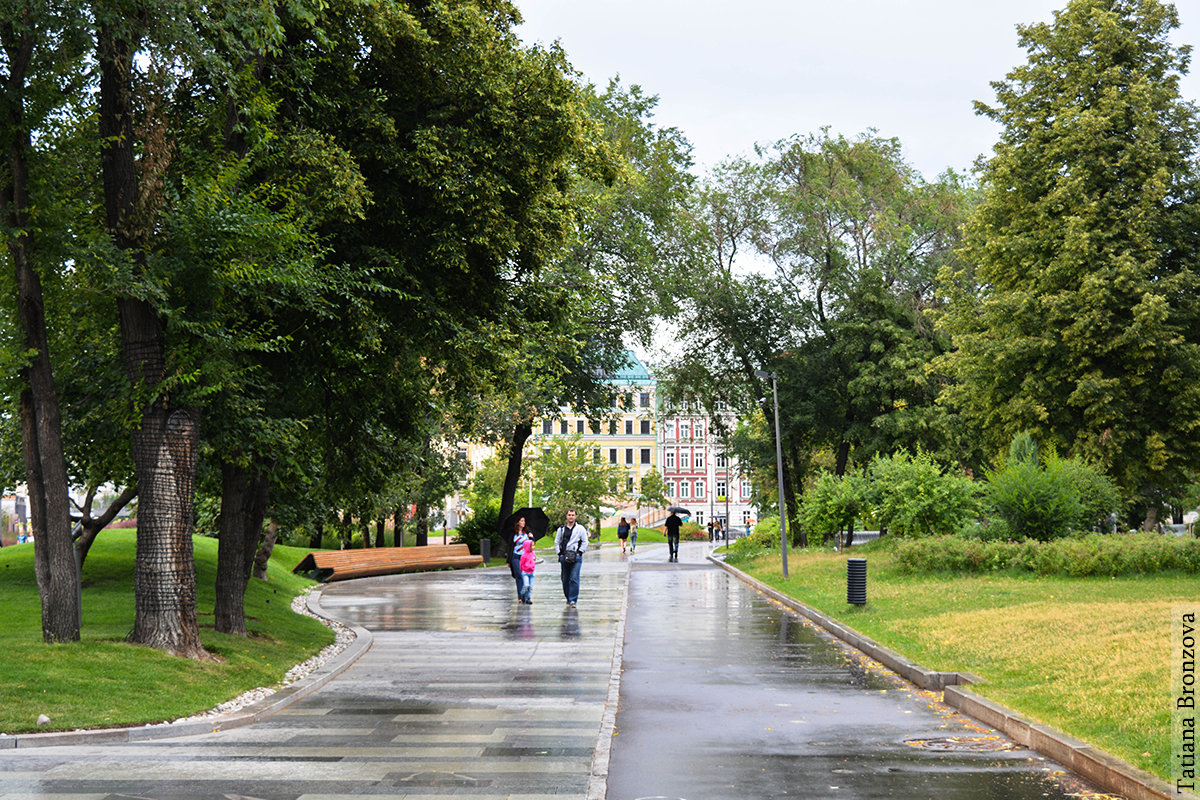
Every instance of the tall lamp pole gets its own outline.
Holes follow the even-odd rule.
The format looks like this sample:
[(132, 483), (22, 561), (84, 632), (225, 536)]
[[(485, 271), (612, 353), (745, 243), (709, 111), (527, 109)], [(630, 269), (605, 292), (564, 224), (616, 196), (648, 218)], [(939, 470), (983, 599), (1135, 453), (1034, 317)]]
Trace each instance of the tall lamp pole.
[(780, 512), (781, 538), (782, 572), (783, 577), (788, 577), (787, 544), (787, 520), (784, 493), (784, 479), (783, 474), (778, 399), (777, 384), (777, 373), (755, 370), (757, 378), (764, 379), (770, 378), (772, 384), (775, 424), (775, 436), (778, 482), (778, 501)]

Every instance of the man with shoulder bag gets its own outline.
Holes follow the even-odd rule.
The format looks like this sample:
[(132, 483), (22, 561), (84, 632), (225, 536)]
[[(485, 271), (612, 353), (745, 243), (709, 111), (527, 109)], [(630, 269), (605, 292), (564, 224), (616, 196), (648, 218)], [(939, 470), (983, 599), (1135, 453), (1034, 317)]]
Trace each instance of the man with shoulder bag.
[(588, 538), (586, 528), (576, 523), (577, 513), (573, 507), (566, 512), (566, 523), (558, 528), (555, 537), (555, 547), (560, 562), (563, 590), (567, 603), (574, 608), (578, 599), (582, 558), (582, 554), (587, 548)]

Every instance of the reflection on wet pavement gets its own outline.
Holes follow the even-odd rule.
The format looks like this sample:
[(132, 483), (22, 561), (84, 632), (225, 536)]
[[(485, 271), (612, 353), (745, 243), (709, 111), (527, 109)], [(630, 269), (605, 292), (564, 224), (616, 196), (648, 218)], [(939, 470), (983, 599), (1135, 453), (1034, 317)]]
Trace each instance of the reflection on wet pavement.
[[(954, 711), (751, 590), (719, 569), (695, 570), (649, 561), (634, 565), (631, 579), (620, 702), (610, 768), (608, 800), (632, 800), (646, 797), (705, 798), (854, 797), (1028, 800), (1082, 796), (1050, 777), (1059, 767)], [(938, 739), (943, 747), (917, 746)], [(997, 742), (995, 747), (982, 746), (979, 740)]]

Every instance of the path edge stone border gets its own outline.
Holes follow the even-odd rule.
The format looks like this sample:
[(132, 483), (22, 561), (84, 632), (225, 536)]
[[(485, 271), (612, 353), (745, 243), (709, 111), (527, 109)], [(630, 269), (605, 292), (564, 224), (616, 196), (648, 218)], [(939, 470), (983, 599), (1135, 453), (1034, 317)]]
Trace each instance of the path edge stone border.
[[(359, 626), (349, 625), (356, 635), (354, 641), (323, 665), (305, 677), (278, 690), (267, 697), (236, 712), (206, 719), (144, 725), (132, 727), (18, 734), (0, 736), (0, 749), (141, 742), (210, 733), (242, 727), (269, 717), (319, 689), (348, 668), (370, 649), (373, 639), (371, 632)], [(308, 593), (307, 604), (309, 612), (323, 619), (335, 619), (319, 608), (322, 589)]]
[(587, 800), (605, 800), (607, 793), (607, 784), (611, 754), (612, 741), (615, 729), (615, 717), (618, 709), (620, 685), (623, 663), (623, 650), (629, 601), (629, 591), (632, 569), (626, 566), (621, 609), (616, 625), (610, 679), (603, 717), (601, 723), (586, 795)]
[(1024, 747), (1031, 749), (1059, 763), (1105, 790), (1120, 794), (1132, 800), (1160, 800), (1197, 799), (1197, 795), (1177, 790), (1168, 782), (1051, 727), (1036, 722), (1000, 704), (982, 697), (963, 687), (972, 683), (986, 683), (983, 679), (969, 673), (932, 671), (835, 620), (822, 612), (783, 593), (716, 557), (709, 555), (709, 560), (761, 593), (814, 623), (922, 689), (942, 692), (946, 704), (998, 730)]

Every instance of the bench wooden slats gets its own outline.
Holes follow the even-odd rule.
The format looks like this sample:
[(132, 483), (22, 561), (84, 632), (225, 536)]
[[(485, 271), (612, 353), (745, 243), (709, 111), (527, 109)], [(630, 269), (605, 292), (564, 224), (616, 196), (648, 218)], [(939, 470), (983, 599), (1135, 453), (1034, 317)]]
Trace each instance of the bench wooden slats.
[(418, 547), (392, 547), (329, 551), (315, 551), (306, 555), (293, 569), (294, 574), (306, 573), (316, 580), (328, 582), (353, 578), (450, 568), (456, 569), (476, 567), (483, 563), (481, 556), (471, 554), (466, 544), (436, 544)]

